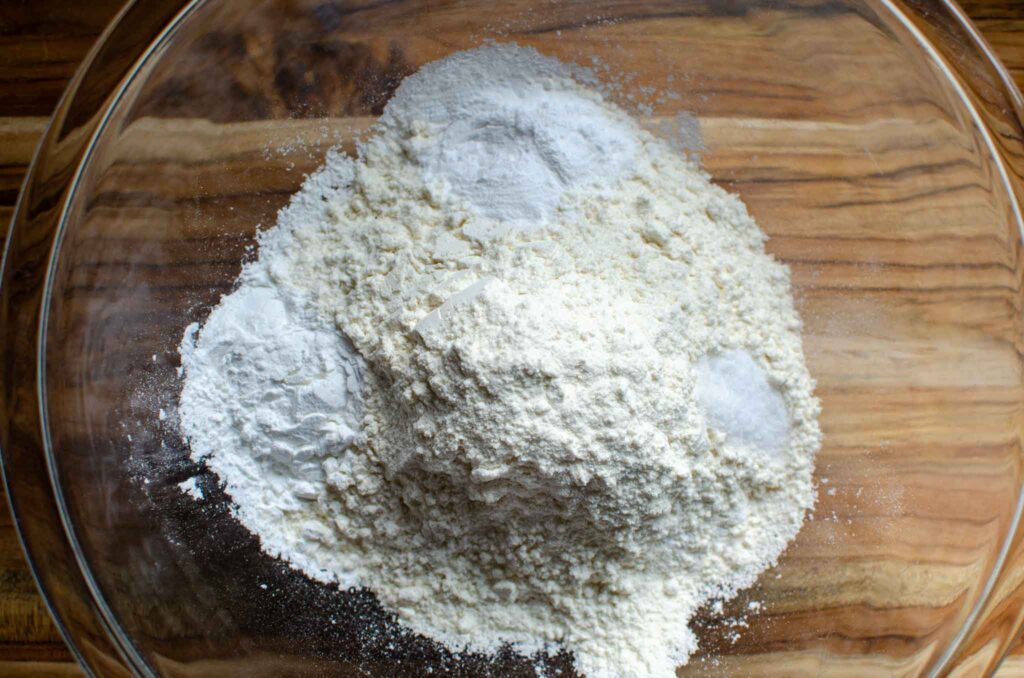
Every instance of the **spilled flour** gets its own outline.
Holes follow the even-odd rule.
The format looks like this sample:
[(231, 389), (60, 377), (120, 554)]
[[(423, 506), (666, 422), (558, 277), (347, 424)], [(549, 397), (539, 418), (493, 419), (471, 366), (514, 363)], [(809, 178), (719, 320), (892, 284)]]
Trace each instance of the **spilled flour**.
[(700, 605), (752, 584), (796, 534), (814, 497), (810, 475), (821, 435), (786, 268), (764, 253), (764, 236), (738, 199), (712, 184), (704, 173), (582, 82), (581, 71), (517, 46), (488, 46), (436, 61), (404, 81), (356, 160), (333, 152), (260, 239), (259, 259), (244, 268), (236, 291), (222, 299), (202, 328), (190, 326), (181, 347), (184, 376), (179, 419), (193, 453), (222, 478), (240, 521), (260, 538), (263, 549), (319, 580), (369, 588), (409, 628), (455, 648), (491, 652), (508, 643), (524, 653), (568, 648), (585, 676), (669, 678), (696, 648), (688, 622)]

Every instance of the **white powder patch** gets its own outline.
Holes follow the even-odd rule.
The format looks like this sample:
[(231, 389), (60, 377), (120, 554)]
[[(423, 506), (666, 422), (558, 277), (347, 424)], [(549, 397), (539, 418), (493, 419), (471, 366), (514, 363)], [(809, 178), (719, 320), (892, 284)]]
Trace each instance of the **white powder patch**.
[(324, 489), (323, 458), (341, 453), (353, 440), (358, 421), (361, 363), (330, 323), (297, 308), (280, 287), (271, 284), (266, 258), (246, 268), (243, 285), (234, 293), (225, 297), (200, 330), (194, 325), (187, 329), (181, 349), (186, 378), (179, 405), (181, 424), (190, 443), (193, 459), (204, 460), (219, 476), (237, 505), (239, 519), (260, 535), (265, 551), (286, 557), (304, 568), (315, 567), (315, 562), (303, 559), (293, 545), (324, 529), (322, 516), (309, 515), (297, 520)]
[(738, 199), (713, 185), (700, 170), (573, 77), (578, 70), (516, 46), (491, 46), (451, 56), (406, 79), (356, 161), (333, 153), (260, 240), (260, 255), (199, 331), (185, 332), (181, 422), (194, 452), (223, 479), (242, 523), (259, 535), (264, 549), (318, 579), (368, 587), (409, 627), (452, 646), (491, 653), (507, 642), (525, 652), (566, 647), (589, 677), (670, 677), (696, 648), (688, 621), (701, 605), (750, 585), (796, 534), (815, 496), (810, 478), (821, 435), (787, 269), (763, 252), (763, 235)]
[(178, 484), (180, 490), (187, 495), (198, 501), (203, 500), (204, 496), (202, 489), (198, 486), (196, 478), (192, 477)]
[(787, 448), (789, 433), (788, 415), (781, 393), (768, 382), (766, 374), (746, 352), (733, 350), (720, 355), (703, 357), (697, 364), (696, 397), (714, 434), (721, 438), (721, 445), (737, 446), (754, 451), (764, 451), (776, 456), (783, 454)]
[(421, 166), (426, 180), (466, 201), (483, 216), (532, 228), (547, 222), (567, 189), (610, 187), (634, 167), (637, 142), (631, 124), (622, 113), (609, 109), (597, 95), (579, 89), (571, 78), (572, 68), (554, 60), (534, 59), (524, 71), (521, 53), (491, 48), (487, 58), (480, 58), (481, 51), (459, 53), (424, 67), (417, 76), (404, 81), (383, 116), (382, 125), (401, 131), (407, 149)]

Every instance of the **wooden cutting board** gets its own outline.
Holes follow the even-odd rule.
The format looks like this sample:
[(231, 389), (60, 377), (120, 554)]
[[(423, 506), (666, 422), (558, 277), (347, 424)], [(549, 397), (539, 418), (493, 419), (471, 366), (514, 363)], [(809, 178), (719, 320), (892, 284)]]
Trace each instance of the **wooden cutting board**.
[[(5, 0), (0, 3), (0, 236), (8, 226), (23, 175), (50, 113), (66, 83), (89, 47), (121, 5), (121, 0)], [(82, 675), (53, 625), (24, 560), (7, 508), (0, 506), (0, 675), (15, 678)], [(962, 3), (1019, 83), (1024, 88), (1024, 0), (966, 0)], [(1019, 643), (1016, 652), (1008, 658), (996, 678), (1024, 678), (1024, 643)]]

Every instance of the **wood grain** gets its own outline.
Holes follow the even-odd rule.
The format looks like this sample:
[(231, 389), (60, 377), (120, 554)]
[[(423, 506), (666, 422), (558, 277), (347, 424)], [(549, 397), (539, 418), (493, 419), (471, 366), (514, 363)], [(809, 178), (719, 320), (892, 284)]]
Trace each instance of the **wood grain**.
[[(0, 3), (0, 225), (6, 232), (24, 173), (49, 115), (68, 80), (95, 39), (120, 7), (122, 0), (98, 0), (87, 2), (71, 0), (47, 0), (43, 2), (24, 1)], [(81, 675), (51, 619), (26, 563), (4, 498), (4, 507), (0, 515), (0, 675), (21, 678)]]
[[(81, 56), (117, 8), (118, 2), (71, 2), (67, 0), (41, 0), (0, 4), (0, 218), (5, 226), (14, 204), (21, 177), (53, 104)], [(887, 266), (891, 276), (923, 255), (916, 245), (884, 239), (889, 224), (879, 222), (876, 249), (863, 250), (863, 260), (839, 261), (834, 270), (835, 284), (886, 300), (877, 306), (892, 317), (942, 314), (941, 295), (961, 295), (970, 302), (977, 325), (1000, 322), (998, 309), (1011, 301), (997, 292), (1006, 272), (987, 266), (962, 275), (952, 287), (940, 276), (930, 278), (908, 270), (905, 280), (911, 291), (897, 303), (890, 303), (886, 289), (873, 289), (876, 279), (870, 266)], [(20, 677), (79, 675), (48, 616), (21, 555), (9, 516), (4, 510), (0, 519), (0, 675)], [(896, 526), (881, 518), (847, 526), (816, 523), (807, 548), (796, 561), (793, 576), (829, 591), (842, 591), (842, 582), (813, 567), (814, 548), (827, 548), (836, 537), (828, 529), (878, 533), (890, 530), (910, 531), (903, 538), (937, 539), (969, 550), (972, 540), (987, 537), (976, 525), (947, 528), (948, 532), (936, 534), (938, 522), (906, 521)], [(1019, 80), (1024, 80), (1024, 2), (964, 2), (964, 6)], [(793, 263), (797, 284), (808, 283), (814, 275), (814, 263), (827, 255), (812, 232), (777, 233), (777, 253)], [(851, 427), (858, 425), (838, 417), (828, 423), (837, 451), (830, 471), (840, 492), (852, 492), (858, 488), (844, 484), (843, 454), (860, 455)], [(770, 198), (765, 204), (784, 200), (786, 188), (726, 157), (715, 161), (732, 168), (734, 187)], [(843, 165), (841, 174), (866, 176), (904, 171), (911, 162), (897, 152), (865, 154), (863, 167)], [(964, 403), (947, 402), (942, 410), (920, 406), (938, 393), (924, 390), (895, 397), (883, 388), (878, 393), (900, 400), (901, 411), (934, 417), (936, 411), (953, 418)], [(963, 240), (928, 241), (928, 262), (936, 266), (970, 257)], [(905, 225), (926, 217), (913, 195), (902, 193), (899, 181), (890, 181), (893, 202), (907, 207), (892, 217)], [(957, 371), (948, 369), (950, 356), (924, 353), (937, 387), (957, 378)], [(823, 322), (812, 329), (830, 338), (827, 350), (852, 354), (866, 347), (843, 345), (841, 327)], [(847, 206), (864, 200), (855, 183), (847, 182), (830, 188), (829, 199)], [(922, 570), (922, 582), (947, 579), (950, 596), (963, 588), (954, 571), (936, 567)], [(741, 130), (746, 149), (772, 143), (771, 131), (748, 126)], [(888, 420), (881, 413), (872, 425), (897, 442), (906, 420)], [(803, 165), (796, 156), (821, 147), (818, 128), (806, 128), (806, 148), (793, 147), (793, 169)], [(1001, 668), (999, 678), (1024, 677), (1024, 648)], [(897, 599), (911, 608), (923, 600), (924, 590), (886, 591), (886, 600)], [(740, 134), (732, 121), (722, 117), (704, 129), (709, 137)], [(828, 129), (829, 143), (857, 143), (857, 129)], [(938, 160), (945, 165), (944, 183), (955, 184), (962, 159), (953, 157)], [(970, 210), (969, 192), (931, 208)], [(917, 489), (923, 496), (945, 488), (936, 479), (921, 475)], [(891, 135), (901, 143), (911, 134), (934, 135), (941, 129), (894, 129)], [(1000, 393), (974, 394), (980, 404), (974, 411), (985, 413), (984, 400), (1000, 407)], [(882, 386), (900, 376), (889, 370), (869, 376)], [(251, 148), (243, 128), (230, 138), (244, 151)], [(402, 64), (384, 61), (390, 65), (377, 75), (384, 78), (402, 72)], [(971, 360), (986, 354), (980, 342), (976, 354), (952, 356), (956, 360)], [(985, 242), (976, 243), (979, 261), (990, 260)], [(860, 575), (877, 577), (880, 590), (884, 590), (885, 569)], [(121, 191), (132, 184), (133, 173), (119, 174)], [(780, 589), (773, 592), (783, 612), (788, 591)], [(891, 568), (906, 568), (899, 553), (892, 553)], [(202, 92), (176, 92), (170, 87), (168, 96), (202, 96)], [(999, 478), (975, 477), (972, 482), (998, 484)], [(803, 301), (812, 308), (823, 301), (811, 294)], [(994, 334), (1013, 334), (1015, 327), (994, 328)], [(822, 164), (822, 175), (835, 174), (838, 168)], [(787, 622), (784, 614), (775, 630), (784, 634)], [(855, 637), (856, 619), (843, 622)], [(885, 622), (899, 628), (901, 620), (894, 615)], [(186, 129), (188, 135), (202, 137), (203, 129)], [(851, 308), (850, 317), (862, 316), (863, 307)], [(302, 91), (284, 93), (293, 103)], [(242, 73), (240, 80), (258, 77), (258, 73)], [(978, 506), (978, 520), (991, 513)], [(185, 157), (182, 172), (194, 172)], [(987, 368), (994, 374), (1003, 367), (996, 363)], [(917, 459), (925, 459), (930, 451), (922, 448)], [(884, 348), (886, 337), (877, 337), (878, 346)], [(900, 643), (899, 637), (875, 642)], [(187, 153), (187, 147), (163, 151)], [(879, 488), (884, 485), (884, 473), (879, 472)], [(784, 163), (785, 154), (772, 153)], [(931, 421), (938, 429), (945, 422)], [(771, 212), (758, 218), (773, 219)], [(371, 111), (377, 102), (366, 102)], [(830, 226), (842, 230), (842, 222)], [(849, 603), (836, 597), (836, 604)]]
[[(961, 5), (995, 51), (1013, 77), (1020, 88), (1024, 90), (1024, 3), (1020, 0), (960, 0)], [(1007, 656), (996, 674), (996, 678), (1024, 678), (1024, 638), (1019, 638), (1013, 649)]]

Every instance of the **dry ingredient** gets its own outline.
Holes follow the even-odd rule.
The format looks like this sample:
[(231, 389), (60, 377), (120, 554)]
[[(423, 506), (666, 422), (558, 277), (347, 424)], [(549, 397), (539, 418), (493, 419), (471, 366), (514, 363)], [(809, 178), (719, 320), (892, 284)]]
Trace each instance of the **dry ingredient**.
[(180, 347), (185, 376), (178, 414), (193, 453), (221, 477), (243, 524), (260, 537), (263, 549), (317, 579), (367, 587), (409, 627), (453, 647), (495, 652), (505, 642), (524, 652), (570, 649), (581, 672), (592, 677), (669, 676), (696, 648), (687, 622), (702, 604), (749, 586), (795, 536), (814, 498), (810, 474), (821, 437), (786, 268), (764, 253), (764, 237), (740, 200), (717, 187), (695, 166), (589, 87), (590, 74), (515, 45), (489, 45), (430, 64), (403, 83), (356, 160), (333, 152), (261, 238), (259, 255), (202, 327), (190, 326)]

